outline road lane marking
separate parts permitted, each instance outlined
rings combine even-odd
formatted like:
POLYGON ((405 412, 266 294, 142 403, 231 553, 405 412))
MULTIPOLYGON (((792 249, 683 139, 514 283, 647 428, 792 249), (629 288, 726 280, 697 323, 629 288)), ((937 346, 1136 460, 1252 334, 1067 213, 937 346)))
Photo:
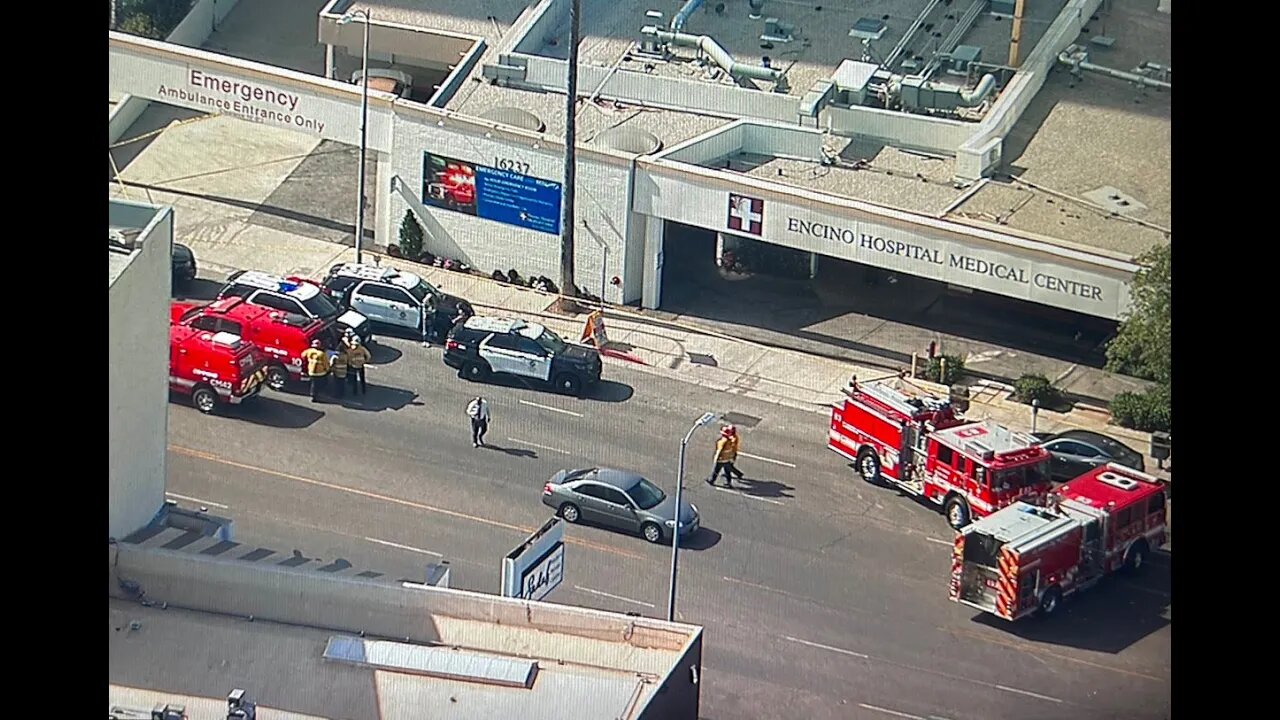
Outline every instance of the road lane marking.
MULTIPOLYGON (((169 449, 177 453, 249 471, 291 480, 298 482, 393 504, 466 520, 527 535, 536 532, 534 528, 524 527, 403 499, 300 476, 225 459, 205 452, 170 444, 169 449)), ((636 560, 646 560, 645 556, 598 543, 577 538, 565 537, 564 542, 636 560)))
POLYGON ((656 608, 655 604, 632 599, 617 595, 584 587, 574 585, 575 589, 591 594, 610 598, 621 601, 652 608, 656 608))
POLYGON ((551 451, 567 455, 571 454, 570 452, 556 448, 542 445, 525 440, 514 438, 507 438, 508 441, 544 450, 551 451))
POLYGON ((996 688, 1004 691, 1019 694, 1044 700, 1056 703, 1062 703, 1062 700, 1049 696, 1029 691, 1019 689, 997 684, 996 688))
POLYGON ((170 492, 166 492, 165 496, 194 503, 203 506, 216 507, 222 509, 229 509, 228 505, 218 503, 214 502, 170 492))
POLYGON ((739 455, 749 458, 782 466, 788 467, 793 469, 797 467, 795 464, 765 457, 759 456, 744 452, 739 451, 739 455))
POLYGON ((949 541, 939 539, 928 536, 926 536, 926 540, 930 542, 943 545, 950 547, 954 546, 954 543, 949 541))
POLYGON ((939 627, 940 630, 956 636, 963 636, 1035 655, 1041 655, 1076 663, 1088 666, 1109 672, 1113 672, 1162 683, 1168 682, 1168 678, 1164 678, 1128 669, 1078 658, 1029 645, 990 637, 978 632, 960 629, 939 627))
POLYGON ((525 405, 572 416, 581 418, 584 416, 580 413, 532 402, 520 398, 519 403, 525 405))
POLYGON ((751 499, 770 503, 778 505, 782 505, 782 502, 770 499, 752 495, 747 493, 729 488, 720 487, 716 486, 712 486, 715 490, 737 495, 751 499))
POLYGON ((789 636, 783 636, 786 640, 809 646, 864 659, 871 659, 868 655, 840 648, 813 642, 789 636))
POLYGON ((443 558, 443 554, 410 546, 370 537, 364 537, 363 539, 370 542, 382 545, 422 554, 429 555, 439 558, 443 558))
POLYGON ((880 707, 864 703, 859 703, 859 707, 897 717, 906 718, 910 720, 927 720, 920 716, 880 707))

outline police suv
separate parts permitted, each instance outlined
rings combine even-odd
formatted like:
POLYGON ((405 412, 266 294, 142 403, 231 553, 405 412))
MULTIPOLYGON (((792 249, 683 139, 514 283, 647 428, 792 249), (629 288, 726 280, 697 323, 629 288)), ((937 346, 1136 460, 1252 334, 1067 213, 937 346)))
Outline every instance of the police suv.
POLYGON ((417 336, 440 337, 445 335, 461 309, 471 316, 475 312, 465 300, 442 292, 416 274, 389 267, 365 264, 343 263, 332 267, 323 284, 323 289, 343 306, 364 315, 377 327, 410 330, 417 336))
POLYGON ((541 325, 516 319, 492 317, 472 317, 450 331, 443 356, 444 363, 458 370, 461 376, 474 381, 485 380, 492 372, 533 379, 551 384, 560 392, 579 396, 584 388, 600 381, 602 366, 601 357, 596 349, 566 342, 553 332, 541 325))
POLYGON ((352 329, 366 345, 373 340, 371 325, 366 317, 355 311, 344 310, 323 293, 317 284, 298 278, 285 278, 258 271, 238 271, 228 276, 228 281, 218 294, 218 299, 229 297, 242 297, 246 302, 305 317, 336 321, 339 325, 352 329))

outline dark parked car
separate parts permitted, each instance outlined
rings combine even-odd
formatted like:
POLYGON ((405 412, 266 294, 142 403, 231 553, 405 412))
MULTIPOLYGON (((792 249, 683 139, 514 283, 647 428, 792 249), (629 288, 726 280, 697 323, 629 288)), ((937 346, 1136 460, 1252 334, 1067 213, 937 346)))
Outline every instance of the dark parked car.
POLYGON ((1072 479, 1098 466, 1111 462, 1145 473, 1145 463, 1142 454, 1114 439, 1096 432, 1085 430, 1073 429, 1055 434, 1038 433, 1042 446, 1051 453, 1050 474, 1053 481, 1064 481, 1072 479))
MULTIPOLYGON (((671 538, 675 525, 675 499, 636 473, 604 468, 561 470, 544 486, 542 502, 555 509, 558 515, 571 524, 586 521, 642 535, 646 540, 655 543, 671 538)), ((680 512, 680 532, 682 537, 694 532, 699 528, 700 518, 696 505, 682 501, 680 512)))
POLYGON ((178 286, 191 282, 197 275, 197 266, 193 251, 187 246, 174 242, 172 248, 172 265, 173 285, 178 286))

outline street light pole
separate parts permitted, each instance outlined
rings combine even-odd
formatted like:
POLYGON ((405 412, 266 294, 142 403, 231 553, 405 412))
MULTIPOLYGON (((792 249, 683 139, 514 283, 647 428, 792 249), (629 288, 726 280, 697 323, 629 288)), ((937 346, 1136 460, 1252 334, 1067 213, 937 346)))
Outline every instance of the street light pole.
POLYGON ((357 16, 363 16, 364 28, 361 79, 362 94, 360 132, 360 145, 358 175, 357 213, 355 243, 356 263, 360 264, 362 260, 362 247, 364 235, 365 217, 366 174, 365 169, 367 150, 368 86, 368 62, 371 18, 368 10, 360 9, 346 14, 337 21, 340 26, 350 22, 357 16))
POLYGON ((679 454, 677 484, 676 492, 675 525, 673 529, 672 549, 667 620, 675 622, 675 608, 677 575, 680 529, 680 515, 685 469, 685 458, 687 445, 695 431, 715 420, 719 415, 709 412, 702 415, 689 430, 681 442, 679 454))

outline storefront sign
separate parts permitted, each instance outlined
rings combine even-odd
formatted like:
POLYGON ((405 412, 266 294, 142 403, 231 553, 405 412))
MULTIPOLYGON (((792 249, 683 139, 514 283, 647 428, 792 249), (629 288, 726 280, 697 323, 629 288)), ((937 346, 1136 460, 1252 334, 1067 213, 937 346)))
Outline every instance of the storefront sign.
POLYGON ((464 213, 485 219, 556 235, 560 233, 562 200, 561 184, 508 170, 498 169, 424 152, 422 201, 426 205, 464 213))
POLYGON ((159 99, 186 105, 190 104, 213 113, 233 115, 250 121, 274 124, 322 133, 326 124, 322 119, 300 112, 300 95, 213 74, 190 67, 186 73, 186 83, 180 86, 160 85, 156 93, 159 99))

